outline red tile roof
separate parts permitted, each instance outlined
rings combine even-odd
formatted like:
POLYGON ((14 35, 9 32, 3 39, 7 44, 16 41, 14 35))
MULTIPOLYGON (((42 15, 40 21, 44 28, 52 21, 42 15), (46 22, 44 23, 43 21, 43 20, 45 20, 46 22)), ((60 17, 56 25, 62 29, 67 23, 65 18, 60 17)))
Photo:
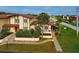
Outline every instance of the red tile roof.
POLYGON ((19 27, 19 25, 17 24, 4 24, 3 27, 19 27))
POLYGON ((5 19, 9 17, 10 16, 12 15, 2 14, 0 15, 0 19, 5 19))
POLYGON ((22 14, 0 14, 0 19, 4 19, 8 18, 12 16, 22 16, 26 18, 30 18, 31 19, 36 18, 36 17, 32 15, 22 14))
POLYGON ((14 14, 11 16, 22 16, 26 18, 31 18, 29 19, 37 18, 35 16, 27 14, 14 14))
POLYGON ((31 15, 23 15, 23 17, 32 19, 37 17, 34 17, 36 16, 31 15))
POLYGON ((37 25, 38 24, 37 21, 33 21, 30 25, 37 25))
POLYGON ((53 23, 52 22, 48 22, 48 25, 52 25, 53 23))

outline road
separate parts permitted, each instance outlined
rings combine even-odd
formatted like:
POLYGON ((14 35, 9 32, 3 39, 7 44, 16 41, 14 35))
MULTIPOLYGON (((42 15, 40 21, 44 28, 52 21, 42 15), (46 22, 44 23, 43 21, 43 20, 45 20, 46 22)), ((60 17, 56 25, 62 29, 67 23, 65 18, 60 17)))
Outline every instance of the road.
MULTIPOLYGON (((74 26, 70 24, 63 22, 61 24, 74 30, 76 30, 76 26, 74 26)), ((79 26, 78 28, 78 33, 79 31, 79 26)))

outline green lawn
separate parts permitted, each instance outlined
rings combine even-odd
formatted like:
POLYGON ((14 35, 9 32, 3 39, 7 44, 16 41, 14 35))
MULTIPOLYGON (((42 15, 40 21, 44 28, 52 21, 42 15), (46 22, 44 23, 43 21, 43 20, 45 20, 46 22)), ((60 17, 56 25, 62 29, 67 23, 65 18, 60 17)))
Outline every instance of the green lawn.
POLYGON ((58 38, 58 40, 61 46, 65 53, 66 52, 79 52, 79 38, 78 36, 78 40, 76 36, 76 31, 73 30, 69 28, 66 30, 63 28, 63 25, 61 28, 61 34, 58 38))
POLYGON ((0 52, 10 51, 11 52, 56 52, 55 49, 54 44, 51 42, 46 42, 48 43, 33 45, 35 44, 8 44, 8 48, 7 45, 4 45, 0 46, 0 52))

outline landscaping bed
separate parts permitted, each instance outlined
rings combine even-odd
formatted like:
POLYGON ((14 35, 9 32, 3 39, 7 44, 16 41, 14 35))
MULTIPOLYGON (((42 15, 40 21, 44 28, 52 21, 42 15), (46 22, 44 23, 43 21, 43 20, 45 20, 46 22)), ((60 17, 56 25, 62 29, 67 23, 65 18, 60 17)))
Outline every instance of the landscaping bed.
POLYGON ((66 53, 73 52, 79 52, 79 35, 77 39, 76 32, 76 31, 72 29, 68 28, 69 29, 64 29, 64 26, 61 26, 61 32, 60 30, 61 34, 58 36, 58 40, 63 50, 63 52, 68 52, 66 53))
POLYGON ((8 31, 10 30, 6 29, 2 29, 0 33, 0 40, 11 34, 13 33, 8 31))
POLYGON ((34 29, 26 30, 27 29, 19 30, 17 33, 16 31, 16 36, 15 40, 18 41, 39 41, 40 36, 41 32, 39 28, 34 29))
POLYGON ((17 32, 16 33, 16 37, 20 37, 29 38, 36 38, 40 37, 40 32, 41 34, 40 29, 31 29, 29 30, 20 30, 17 32))

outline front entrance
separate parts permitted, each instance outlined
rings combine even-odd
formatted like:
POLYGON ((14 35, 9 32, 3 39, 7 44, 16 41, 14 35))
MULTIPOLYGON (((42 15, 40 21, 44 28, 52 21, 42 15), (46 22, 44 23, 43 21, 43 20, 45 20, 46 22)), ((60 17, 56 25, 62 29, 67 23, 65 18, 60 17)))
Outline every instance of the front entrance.
POLYGON ((15 32, 15 29, 14 28, 10 28, 11 33, 12 32, 15 32))
POLYGON ((19 25, 17 24, 5 24, 4 23, 3 28, 9 28, 11 32, 15 32, 19 30, 19 25))

